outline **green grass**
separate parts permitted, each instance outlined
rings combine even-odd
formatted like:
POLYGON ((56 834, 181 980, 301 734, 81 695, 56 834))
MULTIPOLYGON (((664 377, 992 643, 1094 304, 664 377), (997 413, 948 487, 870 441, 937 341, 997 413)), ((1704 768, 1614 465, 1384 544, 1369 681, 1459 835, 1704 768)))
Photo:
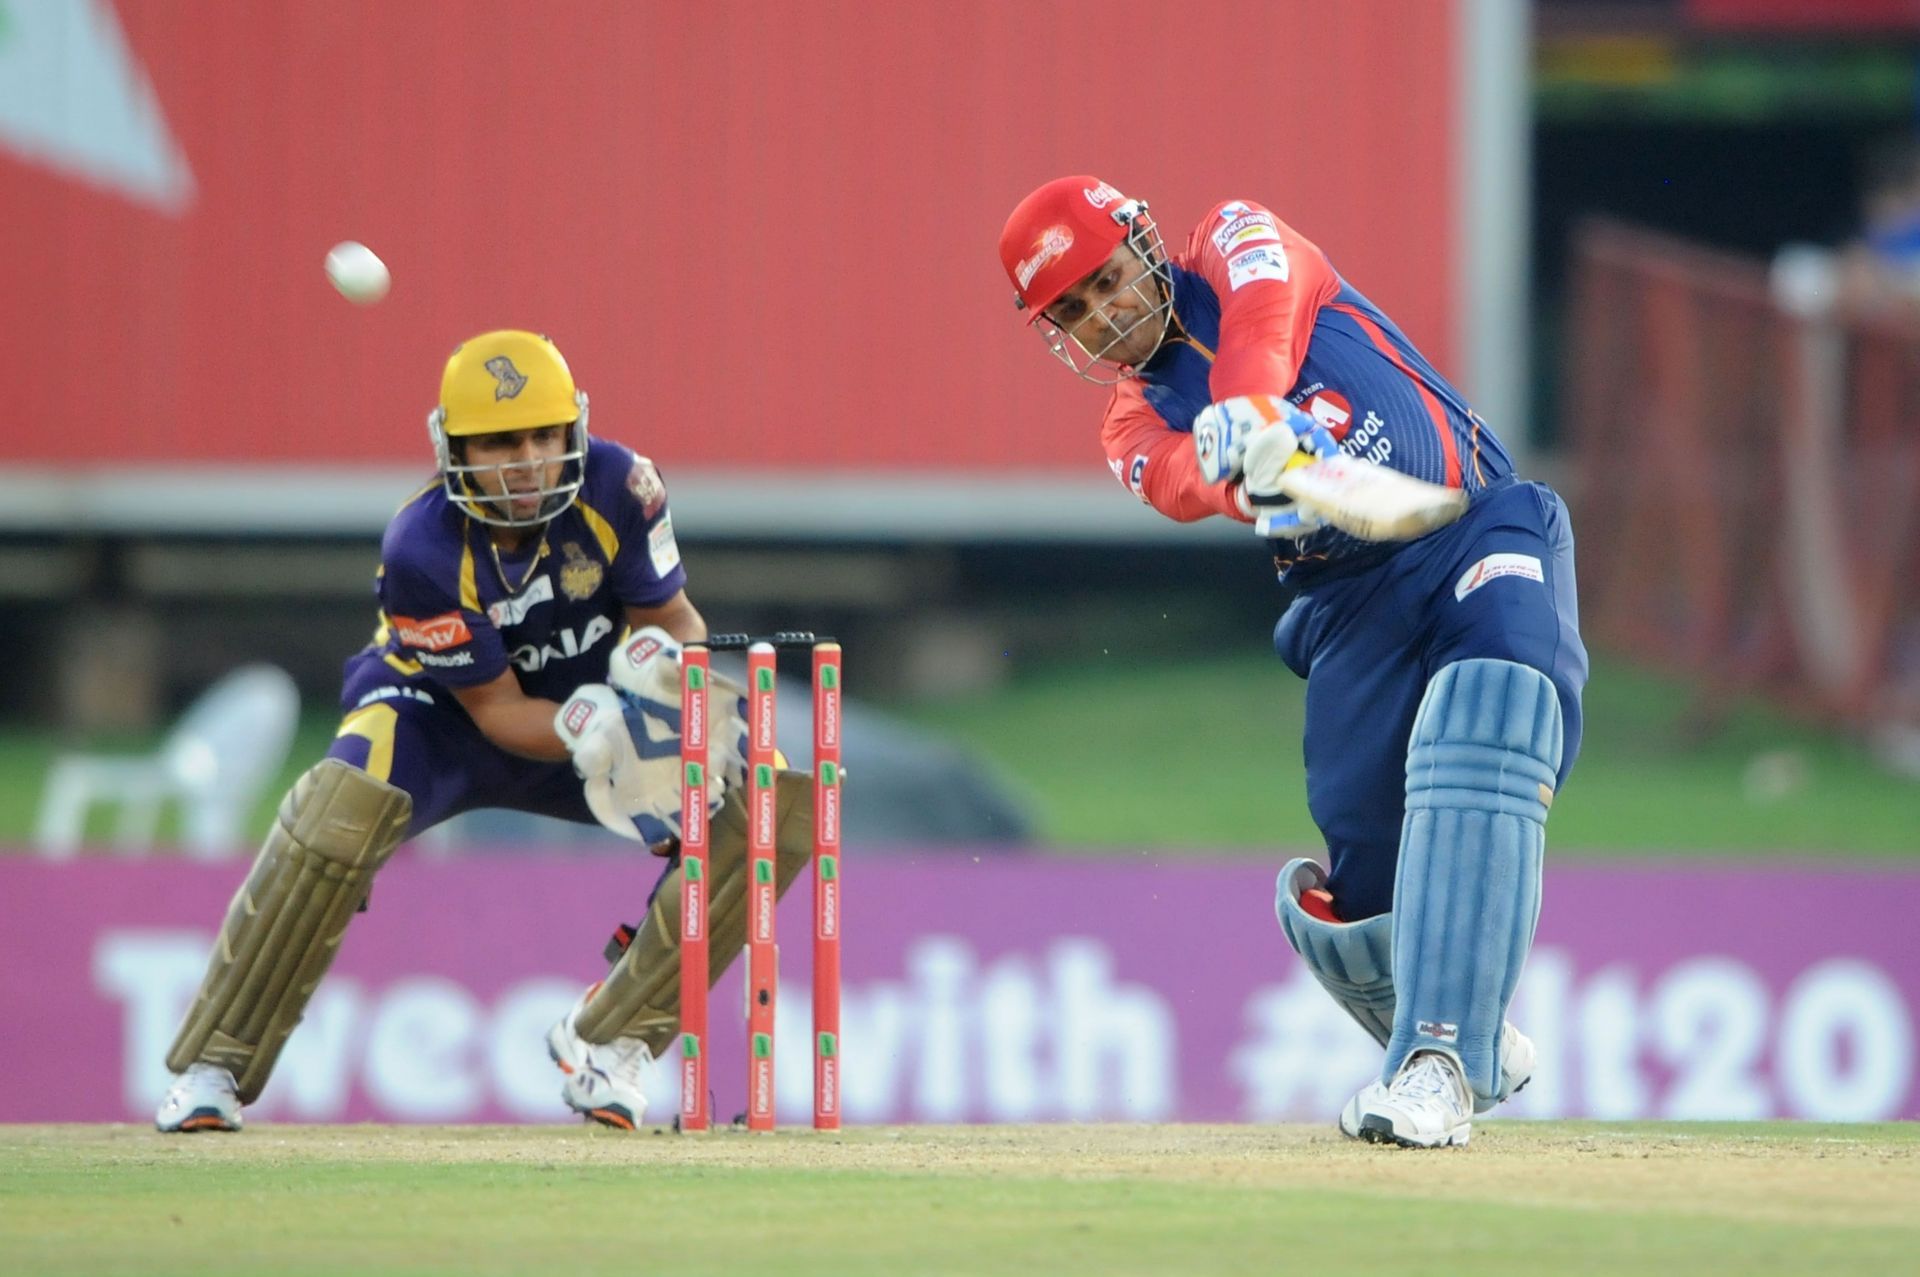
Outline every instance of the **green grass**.
MULTIPOLYGON (((1307 813, 1301 755, 1304 685, 1268 654, 1151 663, 1117 657, 1023 665, 1005 688, 962 700, 897 703, 888 710, 973 748, 1029 797, 1048 840, 1068 850, 1155 847, 1243 850, 1251 854, 1321 845, 1307 813)), ((1920 856, 1920 784, 1885 773, 1859 745, 1753 704, 1739 705, 1708 733, 1701 730, 1687 685, 1603 661, 1588 687, 1583 755, 1553 810, 1549 842, 1556 854, 1744 854, 1920 856)), ((28 838, 43 779, 55 747, 44 734, 0 731, 0 846, 28 838)), ((252 827, 264 830, 280 794, 326 748, 336 722, 330 715, 306 719, 290 762, 260 804, 252 827)), ((89 748, 148 749, 155 737, 92 743, 89 748)), ((109 829, 104 813, 90 827, 97 836, 109 829)))
POLYGON ((1056 1273, 1465 1272, 1481 1274, 1874 1271, 1902 1270, 1919 1242, 1920 1147, 1910 1126, 1826 1128, 1778 1124, 1720 1127, 1485 1123, 1468 1149, 1409 1153, 1348 1143, 1324 1130, 1293 1127, 891 1128, 816 1135, 619 1136, 580 1128, 257 1128, 236 1137, 164 1137, 129 1127, 0 1127, 0 1248, 13 1271, 53 1274, 105 1273, 475 1274, 631 1270, 685 1273, 832 1274, 1056 1273))
MULTIPOLYGON (((1320 845, 1306 809, 1301 745, 1305 687, 1275 657, 1259 654, 1143 665, 1103 659, 1025 668, 995 696, 896 707, 908 717, 978 749, 1032 798, 1047 836, 1063 846, 1305 847, 1320 845)), ((1554 807, 1549 833, 1553 848, 1603 852, 1848 853, 1920 856, 1920 784, 1888 775, 1858 745, 1754 705, 1740 705, 1703 740, 1685 684, 1602 662, 1589 683, 1582 757, 1554 807)))

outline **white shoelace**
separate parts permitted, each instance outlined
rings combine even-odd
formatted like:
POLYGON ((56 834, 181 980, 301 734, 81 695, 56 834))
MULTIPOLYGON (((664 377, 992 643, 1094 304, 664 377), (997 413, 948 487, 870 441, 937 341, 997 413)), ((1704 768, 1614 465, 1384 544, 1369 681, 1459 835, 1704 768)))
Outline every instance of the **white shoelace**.
POLYGON ((1450 1068, 1439 1057, 1428 1055, 1418 1060, 1408 1071, 1395 1081, 1391 1089, 1400 1095, 1413 1100, 1433 1100, 1459 1108, 1459 1087, 1450 1068))

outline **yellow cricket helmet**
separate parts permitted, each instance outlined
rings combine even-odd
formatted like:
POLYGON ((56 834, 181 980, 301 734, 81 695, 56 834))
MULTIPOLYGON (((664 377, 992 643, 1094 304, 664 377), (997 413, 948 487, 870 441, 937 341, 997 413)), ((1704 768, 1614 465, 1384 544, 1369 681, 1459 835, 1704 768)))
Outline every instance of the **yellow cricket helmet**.
POLYGON ((573 503, 582 483, 588 443, 588 399, 576 385, 564 357, 547 337, 524 330, 495 330, 470 339, 454 349, 443 371, 439 403, 428 416, 428 428, 449 499, 475 520, 500 526, 536 526, 549 520, 573 503), (474 483, 476 474, 522 468, 516 463, 472 466, 456 455, 452 440, 563 424, 571 427, 559 482, 538 487, 541 504, 537 516, 516 520, 495 503, 506 482, 493 489, 474 483))

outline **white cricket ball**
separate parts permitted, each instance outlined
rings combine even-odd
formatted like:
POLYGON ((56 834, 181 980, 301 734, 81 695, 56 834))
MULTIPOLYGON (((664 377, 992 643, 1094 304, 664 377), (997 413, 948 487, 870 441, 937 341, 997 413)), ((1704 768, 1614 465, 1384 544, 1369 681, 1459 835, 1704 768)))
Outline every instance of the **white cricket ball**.
POLYGON ((329 279, 340 294, 352 302, 363 305, 375 303, 385 297, 391 285, 391 277, 387 267, 375 253, 364 245, 353 240, 335 245, 326 256, 325 269, 329 279))

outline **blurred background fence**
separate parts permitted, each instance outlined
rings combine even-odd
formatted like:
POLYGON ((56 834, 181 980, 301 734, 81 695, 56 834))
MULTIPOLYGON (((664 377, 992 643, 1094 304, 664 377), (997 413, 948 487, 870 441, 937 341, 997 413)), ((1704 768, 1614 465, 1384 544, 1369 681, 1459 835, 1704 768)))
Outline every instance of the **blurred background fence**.
POLYGON ((1778 267, 1651 231, 1594 221, 1575 239, 1575 294, 1567 328, 1567 434, 1577 465, 1586 630, 1601 646, 1687 678, 1706 714, 1719 715, 1741 695, 1757 694, 1872 734, 1887 746, 1889 762, 1910 767, 1920 727, 1920 329, 1914 315, 1862 316, 1842 309, 1837 271, 1818 257, 1786 256, 1778 267))

